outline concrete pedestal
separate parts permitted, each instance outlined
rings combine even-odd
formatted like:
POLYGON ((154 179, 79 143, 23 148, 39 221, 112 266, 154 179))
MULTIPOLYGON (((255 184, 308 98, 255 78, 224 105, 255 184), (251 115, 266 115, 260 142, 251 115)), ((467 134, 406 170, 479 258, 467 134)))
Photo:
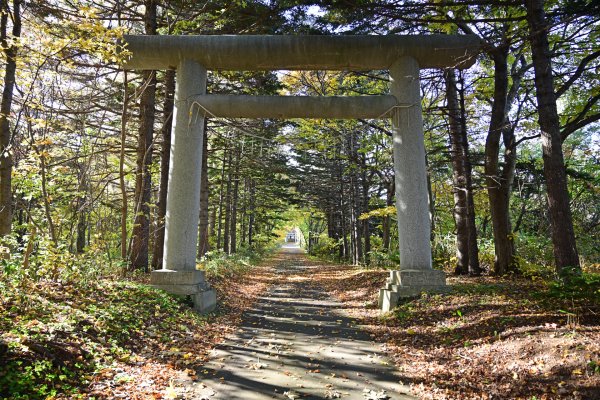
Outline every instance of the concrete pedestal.
POLYGON ((384 312, 392 310, 401 298, 410 298, 419 296, 423 292, 432 293, 440 293, 447 292, 450 288, 446 285, 445 278, 445 272, 438 270, 428 269, 430 270, 400 270, 390 271, 390 276, 387 280, 384 288, 380 289, 379 298, 379 308, 384 312))
POLYGON ((161 289, 173 294, 185 296, 191 296, 194 304, 194 309, 201 313, 206 313, 212 311, 216 306, 216 291, 206 282, 204 271, 178 271, 165 269, 157 270, 151 272, 151 285, 156 288, 161 289))
POLYGON ((200 313, 205 313, 213 311, 216 307, 216 294, 215 290, 211 288, 192 295, 192 299, 194 306, 194 310, 200 313))

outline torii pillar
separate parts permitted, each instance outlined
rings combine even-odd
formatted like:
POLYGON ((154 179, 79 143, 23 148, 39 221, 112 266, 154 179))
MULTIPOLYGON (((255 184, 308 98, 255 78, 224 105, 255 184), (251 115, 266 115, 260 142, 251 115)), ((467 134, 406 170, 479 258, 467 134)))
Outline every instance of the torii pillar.
POLYGON ((177 72, 170 158, 165 228, 164 252, 162 269, 151 272, 151 283, 155 286, 174 294, 191 296, 196 310, 202 313, 212 311, 216 305, 216 293, 206 281, 204 271, 196 270, 196 253, 198 230, 203 141, 204 135, 204 115, 198 106, 194 107, 194 96, 206 93, 207 69, 193 60, 182 59, 177 66, 177 72))
POLYGON ((390 93, 404 106, 399 106, 392 115, 393 145, 396 202, 399 243, 400 269, 391 271, 385 287, 380 290, 379 305, 382 311, 388 311, 395 307, 401 297, 415 297, 422 292, 438 292, 447 290, 444 271, 432 269, 430 237, 431 226, 430 221, 426 163, 420 91, 419 64, 413 57, 401 57, 390 68, 390 93))

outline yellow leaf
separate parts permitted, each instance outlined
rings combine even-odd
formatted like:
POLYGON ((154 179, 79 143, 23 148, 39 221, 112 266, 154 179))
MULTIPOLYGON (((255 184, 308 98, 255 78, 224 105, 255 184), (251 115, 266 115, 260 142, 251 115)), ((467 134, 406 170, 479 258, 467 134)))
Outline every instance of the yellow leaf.
POLYGON ((171 381, 166 389, 163 397, 166 399, 175 399, 179 396, 178 395, 175 389, 172 385, 173 385, 173 382, 171 381))

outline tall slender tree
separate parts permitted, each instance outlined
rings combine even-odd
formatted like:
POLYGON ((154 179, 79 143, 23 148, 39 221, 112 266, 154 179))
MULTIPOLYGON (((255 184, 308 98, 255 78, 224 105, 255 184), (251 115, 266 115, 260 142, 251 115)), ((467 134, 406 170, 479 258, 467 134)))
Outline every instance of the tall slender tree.
POLYGON ((168 185, 170 159, 171 135, 174 106, 175 82, 175 70, 170 69, 165 74, 165 82, 164 86, 165 94, 163 106, 163 122, 161 130, 162 142, 160 156, 161 161, 160 170, 160 182, 157 206, 156 209, 156 229, 153 247, 152 264, 153 269, 157 269, 162 266, 163 250, 164 245, 166 205, 168 185))
POLYGON ((209 251, 209 202, 210 184, 208 170, 208 156, 209 158, 208 149, 208 132, 207 125, 208 119, 205 117, 205 122, 203 144, 201 182, 200 202, 199 225, 198 256, 199 259, 209 251))
POLYGON ((542 141, 542 150, 548 198, 548 204, 551 227, 554 255, 557 272, 562 275, 568 270, 580 272, 580 264, 574 232, 563 152, 561 132, 554 88, 554 78, 552 68, 552 59, 548 37, 548 30, 550 26, 547 21, 543 0, 525 0, 535 78, 536 95, 538 108, 538 120, 541 131, 542 141))
MULTIPOLYGON (((139 128, 137 150, 136 184, 134 200, 134 222, 130 254, 130 268, 148 270, 150 227, 151 175, 154 128, 156 88, 157 81, 156 76, 156 71, 143 71, 143 81, 142 92, 140 98, 140 105, 139 128)), ((154 36, 157 32, 157 2, 153 0, 144 0, 145 10, 144 17, 145 33, 154 36)))
POLYGON ((0 0, 0 43, 6 59, 6 63, 4 71, 2 97, 0 104, 0 237, 11 233, 13 207, 12 184, 12 176, 13 160, 10 147, 13 140, 9 119, 11 115, 17 67, 17 59, 22 26, 21 17, 21 0, 13 0, 11 8, 8 0, 0 0), (9 20, 12 21, 12 29, 9 35, 9 20))

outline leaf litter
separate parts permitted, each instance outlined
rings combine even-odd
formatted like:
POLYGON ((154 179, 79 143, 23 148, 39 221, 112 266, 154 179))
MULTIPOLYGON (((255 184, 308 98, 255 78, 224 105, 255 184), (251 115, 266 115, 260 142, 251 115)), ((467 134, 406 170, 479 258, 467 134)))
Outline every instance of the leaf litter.
POLYGON ((381 315, 377 307, 377 294, 387 278, 388 271, 380 269, 362 269, 354 266, 336 265, 313 261, 316 268, 312 273, 313 283, 325 289, 345 305, 344 311, 355 319, 360 326, 382 343, 387 354, 393 360, 404 377, 404 381, 419 398, 440 400, 449 399, 591 399, 600 399, 600 299, 563 300, 548 295, 548 286, 542 282, 516 277, 509 278, 489 277, 449 277, 448 282, 454 289, 451 293, 443 295, 424 295, 417 299, 405 302, 392 312, 381 315))

